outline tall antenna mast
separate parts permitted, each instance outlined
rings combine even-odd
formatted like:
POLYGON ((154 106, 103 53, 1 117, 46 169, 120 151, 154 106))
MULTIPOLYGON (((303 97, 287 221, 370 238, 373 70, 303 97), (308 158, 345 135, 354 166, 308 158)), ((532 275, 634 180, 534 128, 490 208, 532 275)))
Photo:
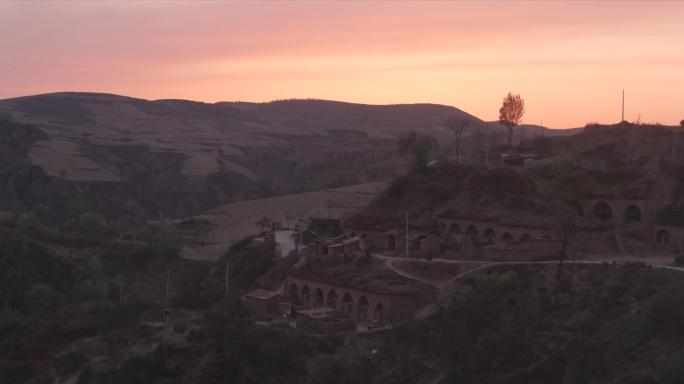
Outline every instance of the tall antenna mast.
POLYGON ((622 115, 621 122, 624 121, 625 121, 624 116, 624 88, 622 91, 622 115))

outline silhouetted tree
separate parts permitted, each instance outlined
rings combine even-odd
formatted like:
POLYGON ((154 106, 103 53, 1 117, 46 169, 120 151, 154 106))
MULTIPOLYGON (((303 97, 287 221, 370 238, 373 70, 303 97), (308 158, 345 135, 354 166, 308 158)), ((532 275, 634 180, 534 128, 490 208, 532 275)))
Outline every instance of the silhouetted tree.
POLYGON ((508 148, 512 148, 512 142, 513 128, 518 125, 525 111, 525 103, 520 95, 515 95, 509 92, 507 96, 503 100, 503 104, 499 111, 499 121, 508 128, 508 148))
POLYGON ((560 281, 562 276, 563 264, 566 259, 568 253, 568 249, 574 241, 576 229, 575 222, 575 218, 574 214, 566 210, 558 215, 558 236, 561 246, 557 271, 557 280, 560 281))
POLYGON ((684 120, 681 120, 680 122, 680 126, 684 127, 684 120))
POLYGON ((420 135, 413 131, 410 131, 407 136, 399 140, 398 145, 398 151, 400 155, 412 157, 412 169, 416 171, 420 172, 426 168, 430 160, 430 154, 434 146, 434 140, 427 136, 420 135))
POLYGON ((460 145, 464 134, 469 124, 468 120, 460 119, 455 115, 453 115, 448 118, 447 122, 447 126, 451 131, 454 136, 455 141, 456 159, 457 163, 460 159, 460 145))

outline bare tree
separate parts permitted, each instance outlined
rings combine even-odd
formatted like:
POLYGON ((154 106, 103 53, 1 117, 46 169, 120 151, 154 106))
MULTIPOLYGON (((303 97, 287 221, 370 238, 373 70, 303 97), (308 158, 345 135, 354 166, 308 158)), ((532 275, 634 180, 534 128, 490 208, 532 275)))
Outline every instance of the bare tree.
POLYGON ((574 189, 576 163, 574 158, 570 157, 560 157, 553 163, 552 168, 556 183, 554 188, 551 188, 549 197, 553 202, 557 224, 557 234, 561 247, 558 260, 557 279, 560 283, 562 277, 563 265, 567 257, 569 249, 571 249, 576 242, 576 225, 575 223, 576 213, 571 203, 574 189))
POLYGON ((410 131, 407 136, 399 140, 398 145, 398 151, 400 155, 412 157, 412 166, 415 171, 421 172, 426 168, 430 160, 431 152, 435 145, 434 141, 431 137, 420 135, 413 131, 410 131))
POLYGON ((464 119, 460 119, 455 115, 453 115, 448 118, 447 122, 447 126, 451 131, 454 136, 455 141, 456 159, 457 162, 460 161, 460 145, 464 134, 466 130, 469 125, 469 121, 464 119))
POLYGON ((507 96, 503 100, 503 104, 499 111, 499 121, 508 128, 508 148, 512 148, 512 142, 513 128, 518 125, 525 112, 525 103, 519 94, 515 95, 509 92, 507 96))
POLYGON ((563 264, 567 257, 569 248, 574 244, 576 230, 575 221, 575 217, 573 213, 566 210, 564 210, 558 214, 558 236, 561 247, 559 254, 557 273, 557 280, 560 281, 562 277, 563 264))

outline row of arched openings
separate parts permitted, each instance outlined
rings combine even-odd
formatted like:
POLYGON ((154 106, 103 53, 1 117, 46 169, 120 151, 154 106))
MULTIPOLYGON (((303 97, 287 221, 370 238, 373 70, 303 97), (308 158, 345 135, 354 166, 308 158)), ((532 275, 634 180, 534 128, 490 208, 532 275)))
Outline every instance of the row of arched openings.
MULTIPOLYGON (((300 305, 306 308, 329 308, 338 309, 338 293, 333 289, 329 290, 325 297, 321 288, 316 288, 312 294, 307 284, 302 288, 300 292, 296 284, 292 282, 288 289, 288 298, 294 304, 300 305)), ((369 301, 365 295, 360 296, 356 305, 356 320, 360 322, 365 322, 371 320, 378 322, 384 322, 384 305, 378 302, 373 309, 372 317, 371 317, 369 301)), ((354 300, 351 294, 347 292, 342 297, 339 307, 340 312, 346 317, 352 318, 354 313, 354 300)))
MULTIPOLYGON (((493 244, 497 242, 497 234, 493 228, 487 228, 483 234, 483 238, 486 243, 493 244)), ((450 225, 448 236, 458 238, 463 232, 457 222, 450 225)), ((512 234, 508 232, 504 232, 501 236, 498 241, 505 244, 512 244, 515 240, 512 234)), ((465 235, 472 237, 479 237, 480 233, 476 226, 471 224, 466 228, 465 235)), ((531 239, 531 234, 525 233, 520 236, 520 241, 526 241, 531 239)))
MULTIPOLYGON (((592 213, 593 217, 602 221, 607 221, 613 219, 613 210, 607 202, 603 201, 599 201, 592 207, 592 213)), ((634 204, 626 206, 624 213, 624 219, 625 223, 642 222, 642 211, 634 204)), ((575 201, 570 203, 578 216, 583 217, 584 215, 584 210, 581 204, 575 201)))
MULTIPOLYGON (((600 201, 593 205, 592 212, 593 217, 603 221, 607 221, 613 219, 613 210, 607 202, 603 201, 600 201)), ((638 206, 632 204, 626 207, 624 213, 624 221, 627 223, 642 222, 642 213, 638 206)), ((570 205, 578 216, 583 217, 585 216, 584 208, 578 201, 571 201, 570 205)), ((448 232, 450 236, 458 236, 463 233, 460 226, 456 223, 453 223, 450 227, 448 232)), ((469 236, 477 237, 480 235, 478 228, 474 225, 469 225, 466 229, 465 234, 469 236)), ((490 228, 485 230, 484 237, 487 241, 492 242, 491 240, 496 238, 493 229, 490 228)), ((446 229, 444 223, 442 223, 442 230, 446 229)))

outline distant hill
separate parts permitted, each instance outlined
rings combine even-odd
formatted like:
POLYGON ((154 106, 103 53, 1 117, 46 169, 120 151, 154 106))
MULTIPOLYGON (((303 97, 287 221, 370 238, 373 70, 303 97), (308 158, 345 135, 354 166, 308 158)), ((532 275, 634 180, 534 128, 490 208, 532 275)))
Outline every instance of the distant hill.
MULTIPOLYGON (((405 170, 404 160, 397 155, 396 140, 411 130, 434 138, 444 146, 450 145, 453 137, 444 124, 451 115, 468 122, 471 136, 477 127, 502 132, 506 129, 497 123, 487 123, 454 107, 433 104, 369 105, 322 100, 285 100, 266 103, 228 102, 210 103, 167 99, 153 101, 110 94, 65 92, 0 100, 0 113, 10 114, 15 123, 24 124, 37 131, 24 138, 20 128, 12 138, 23 144, 8 142, 5 148, 14 160, 5 164, 3 174, 5 192, 0 199, 0 210, 13 208, 20 198, 25 205, 43 204, 61 210, 81 205, 110 216, 121 215, 120 206, 129 206, 128 216, 142 219, 161 215, 183 217, 223 204, 246 200, 392 179, 405 170), (88 204, 69 202, 75 193, 88 204)), ((522 128, 518 131, 533 132, 535 128, 522 128)), ((550 136, 561 132, 545 130, 550 136)))

